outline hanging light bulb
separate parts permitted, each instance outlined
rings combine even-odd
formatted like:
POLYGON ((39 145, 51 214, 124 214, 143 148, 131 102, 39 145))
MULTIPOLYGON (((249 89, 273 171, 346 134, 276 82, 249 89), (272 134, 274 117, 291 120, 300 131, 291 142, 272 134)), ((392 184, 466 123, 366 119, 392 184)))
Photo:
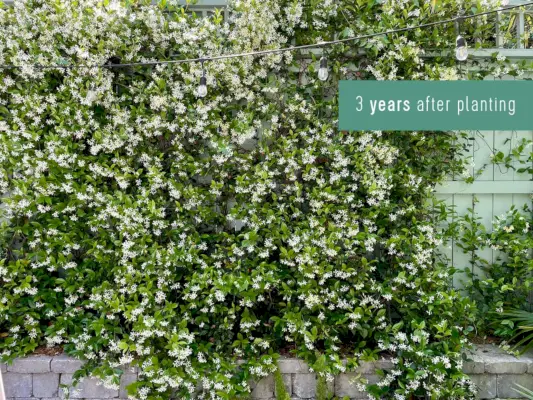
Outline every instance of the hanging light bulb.
POLYGON ((200 78, 200 85, 198 86, 197 93, 198 97, 204 98, 207 94, 207 83, 205 75, 200 78))
POLYGON ((200 84, 197 89, 197 96, 201 98, 205 97, 207 94, 207 81, 206 77, 205 70, 203 67, 203 61, 202 63, 202 67, 203 71, 202 76, 200 79, 200 84))
POLYGON ((320 60, 320 67, 318 71, 318 77, 321 81, 325 81, 328 79, 329 73, 327 66, 327 59, 324 57, 323 56, 320 60))
POLYGON ((465 61, 468 57, 468 52, 466 40, 460 35, 456 37, 456 48, 455 53, 457 60, 461 61, 465 61))

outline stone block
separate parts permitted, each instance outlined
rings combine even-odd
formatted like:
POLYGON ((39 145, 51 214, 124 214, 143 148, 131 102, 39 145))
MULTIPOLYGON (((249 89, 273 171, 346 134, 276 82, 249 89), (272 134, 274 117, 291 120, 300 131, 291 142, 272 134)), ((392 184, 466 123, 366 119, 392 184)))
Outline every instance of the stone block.
POLYGON ((485 374, 474 374, 469 376, 472 381, 477 387, 478 392, 477 394, 477 398, 482 399, 492 399, 496 398, 497 394, 497 377, 493 375, 485 374))
POLYGON ((464 361, 462 369, 464 373, 469 374, 483 374, 485 371, 485 362, 481 356, 477 354, 467 354, 468 361, 464 361))
POLYGON ((371 362, 369 361, 365 361, 361 362, 359 366, 354 372, 364 375, 369 375, 374 374, 376 370, 380 369, 381 370, 389 370, 394 367, 393 363, 389 360, 385 359, 379 359, 381 360, 371 362))
POLYGON ((64 373, 72 374, 78 370, 84 365, 84 361, 76 359, 72 357, 63 354, 58 356, 53 357, 51 364, 51 371, 57 373, 63 374, 64 373))
POLYGON ((526 356, 518 357, 508 354, 498 347, 494 345, 486 345, 478 347, 475 354, 480 357, 485 364, 485 368, 484 372, 491 374, 522 374, 526 372, 529 364, 533 361, 531 358, 526 356))
POLYGON ((489 374, 495 374, 499 375, 504 374, 504 375, 511 374, 515 375, 524 374, 527 372, 527 363, 523 361, 518 360, 515 362, 510 362, 506 361, 494 362, 489 364, 485 364, 485 372, 489 374))
POLYGON ((516 385, 518 384, 530 390, 533 390, 533 380, 531 376, 525 375, 514 375, 511 374, 507 375, 497 375, 497 387, 498 397, 503 398, 522 398, 515 389, 517 389, 516 385))
POLYGON ((309 374, 295 374, 293 378, 293 394, 299 398, 308 399, 315 397, 316 389, 316 374, 307 373, 309 374))
POLYGON ((119 391, 118 389, 109 389, 104 387, 99 379, 93 378, 86 378, 76 386, 72 387, 73 379, 73 374, 62 374, 60 378, 60 384, 67 385, 71 387, 70 397, 73 399, 105 399, 118 397, 119 391))
POLYGON ((264 378, 252 386, 253 387, 252 396, 253 399, 271 399, 274 395, 274 383, 273 376, 271 375, 264 378))
MULTIPOLYGON (((342 374, 336 377, 335 382, 335 395, 341 398, 346 396, 352 399, 367 399, 368 395, 366 391, 360 391, 357 386, 357 383, 351 383, 356 378, 358 374, 354 373, 345 373, 347 374, 342 374)), ((360 377, 368 380, 368 384, 372 384, 378 382, 379 378, 375 375, 363 375, 360 377)))
MULTIPOLYGON (((293 375, 291 374, 282 374, 282 377, 284 385, 286 392, 290 395, 292 395, 292 383, 293 375)), ((274 394, 277 395, 277 391, 275 387, 274 394)))
POLYGON ((335 395, 341 398, 347 396, 351 398, 356 398, 356 396, 360 396, 361 392, 357 389, 356 384, 351 381, 358 375, 354 373, 347 373, 345 374, 341 374, 335 378, 335 395))
POLYGON ((33 396, 41 398, 48 397, 58 397, 59 381, 59 374, 53 373, 41 373, 39 374, 33 374, 33 396))
POLYGON ((50 372, 50 364, 53 357, 47 356, 28 356, 30 357, 19 358, 15 359, 12 365, 7 365, 7 372, 24 373, 43 373, 50 372))
POLYGON ((136 366, 132 366, 131 364, 128 364, 118 367, 123 370, 124 374, 134 374, 138 373, 138 367, 136 366))
POLYGON ((463 367, 462 369, 465 374, 483 374, 485 369, 485 364, 482 362, 470 361, 466 361, 463 363, 463 367))
POLYGON ((289 374, 308 373, 310 372, 307 363, 301 360, 295 359, 285 359, 281 358, 278 360, 278 364, 281 374, 289 374))
POLYGON ((127 399, 128 397, 127 391, 126 387, 137 380, 137 374, 128 373, 124 373, 121 377, 119 393, 119 396, 122 400, 122 398, 127 399))
POLYGON ((375 371, 375 367, 373 362, 365 361, 361 361, 355 372, 361 374, 370 374, 374 372, 375 371))
POLYGON ((3 374, 3 381, 6 397, 18 397, 16 398, 25 397, 32 397, 32 374, 12 373, 7 373, 3 374))
POLYGON ((513 374, 517 375, 520 374, 524 374, 527 372, 528 366, 526 362, 522 360, 518 359, 515 361, 494 361, 489 363, 485 363, 485 372, 489 374, 513 374))
POLYGON ((387 359, 381 359, 379 360, 374 362, 374 371, 379 369, 382 370, 390 370, 394 368, 394 365, 391 360, 387 359))
MULTIPOLYGON (((292 394, 295 398, 302 399, 307 399, 314 398, 316 394, 316 386, 317 382, 316 378, 316 374, 294 374, 292 382, 292 394)), ((333 395, 335 391, 335 381, 333 380, 327 382, 327 390, 329 396, 333 395)))

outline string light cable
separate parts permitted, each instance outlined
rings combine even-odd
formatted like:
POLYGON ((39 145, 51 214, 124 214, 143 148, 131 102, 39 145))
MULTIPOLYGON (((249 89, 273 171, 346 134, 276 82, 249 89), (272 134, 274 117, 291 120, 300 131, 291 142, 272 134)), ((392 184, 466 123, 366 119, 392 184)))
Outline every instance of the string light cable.
MULTIPOLYGON (((204 64, 206 62, 226 59, 276 54, 301 50, 316 49, 349 42, 383 36, 452 23, 456 23, 456 28, 460 28, 461 22, 467 19, 472 19, 487 15, 500 13, 514 9, 533 5, 533 1, 515 5, 508 6, 508 0, 502 2, 503 7, 493 10, 466 15, 462 11, 458 16, 446 19, 423 24, 362 35, 329 41, 324 41, 316 43, 282 48, 254 51, 250 52, 226 54, 211 56, 206 56, 199 58, 193 58, 173 60, 161 60, 141 62, 121 63, 120 61, 103 64, 86 65, 80 64, 60 64, 50 65, 36 64, 14 65, 0 65, 0 70, 24 68, 22 67, 29 66, 38 69, 64 69, 85 68, 89 69, 100 68, 124 68, 129 67, 162 65, 173 64, 194 63, 199 62, 202 66, 202 74, 197 92, 198 97, 205 97, 207 94, 207 82, 204 64)), ((455 54, 458 61, 463 61, 467 59, 468 53, 466 41, 458 31, 455 54)), ((323 55, 320 61, 320 67, 318 73, 319 80, 327 80, 329 74, 327 67, 327 58, 323 55)))

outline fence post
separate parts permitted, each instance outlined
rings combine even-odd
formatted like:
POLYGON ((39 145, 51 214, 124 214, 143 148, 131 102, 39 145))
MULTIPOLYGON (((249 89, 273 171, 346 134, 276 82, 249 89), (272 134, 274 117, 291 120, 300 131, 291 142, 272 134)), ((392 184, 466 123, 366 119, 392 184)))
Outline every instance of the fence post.
POLYGON ((524 44, 524 40, 525 24, 524 11, 520 10, 517 16, 517 40, 518 48, 521 49, 525 47, 524 44))

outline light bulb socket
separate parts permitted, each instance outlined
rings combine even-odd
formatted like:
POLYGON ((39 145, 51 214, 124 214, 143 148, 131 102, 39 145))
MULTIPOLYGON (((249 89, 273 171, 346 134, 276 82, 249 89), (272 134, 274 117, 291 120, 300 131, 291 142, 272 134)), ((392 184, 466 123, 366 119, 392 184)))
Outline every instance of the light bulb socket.
POLYGON ((205 75, 201 77, 200 80, 200 85, 206 86, 207 84, 207 80, 205 75))
POLYGON ((120 64, 121 62, 121 58, 117 56, 112 56, 107 60, 105 64, 110 65, 116 64, 120 64))
POLYGON ((456 46, 457 48, 466 47, 466 41, 463 37, 459 35, 456 39, 456 46))
POLYGON ((456 17, 454 23, 455 27, 455 31, 458 36, 460 35, 461 29, 461 25, 465 18, 464 17, 464 10, 460 9, 457 16, 456 17))
POLYGON ((327 68, 327 59, 324 57, 323 56, 320 60, 320 68, 327 68))

